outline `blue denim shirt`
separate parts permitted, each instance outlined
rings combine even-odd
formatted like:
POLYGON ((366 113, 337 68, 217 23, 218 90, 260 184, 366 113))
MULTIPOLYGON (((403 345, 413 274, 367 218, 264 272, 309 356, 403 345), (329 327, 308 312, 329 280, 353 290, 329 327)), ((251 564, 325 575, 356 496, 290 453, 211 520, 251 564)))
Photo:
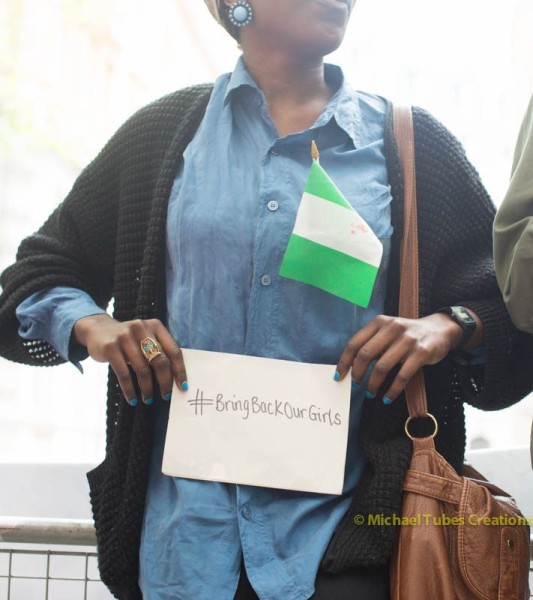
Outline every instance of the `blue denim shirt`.
MULTIPOLYGON (((337 90, 315 124, 308 130, 280 138, 269 115, 264 96, 239 59, 234 72, 217 79, 204 119, 185 153, 172 190, 168 208, 166 274, 169 330, 183 347, 335 365, 348 338, 383 310, 386 274, 391 238, 390 197, 384 154, 384 100, 351 90, 338 67, 326 65, 327 82, 337 90), (384 256, 371 302, 365 310, 309 285, 283 278, 278 274, 311 163, 310 148, 312 138, 318 143, 322 166, 384 244, 384 256)), ((341 496, 324 495, 168 477, 160 473, 168 410, 156 403, 156 430, 140 550, 140 586, 149 600, 233 599, 243 557, 251 584, 261 599, 307 600, 313 593, 317 568, 335 528, 347 509, 365 463, 357 433, 365 387, 352 395, 344 489, 341 496)), ((66 359, 69 355, 69 337, 77 310, 72 290, 57 288, 36 294, 20 305, 21 336, 46 338, 66 359), (44 313, 43 302, 52 301, 65 315, 64 325, 44 313), (69 294, 61 306, 60 297, 69 294)), ((79 317, 99 312, 89 298, 79 292, 79 317)))

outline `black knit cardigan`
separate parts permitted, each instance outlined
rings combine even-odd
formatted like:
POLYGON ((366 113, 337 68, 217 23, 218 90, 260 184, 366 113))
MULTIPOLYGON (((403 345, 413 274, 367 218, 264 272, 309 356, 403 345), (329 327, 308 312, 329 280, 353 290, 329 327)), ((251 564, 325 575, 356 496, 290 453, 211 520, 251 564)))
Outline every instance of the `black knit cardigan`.
MULTIPOLYGON (((30 365, 56 365, 62 360, 45 341, 23 341, 17 334, 16 306, 27 296, 40 289, 62 284, 85 290, 104 308, 114 298, 114 317, 119 320, 166 318, 164 267, 166 210, 172 184, 184 151, 202 119, 213 86, 203 85, 176 92, 142 109, 123 125, 92 163, 82 172, 70 193, 38 231, 21 243, 15 264, 6 269, 0 277, 0 356, 30 365)), ((486 357, 484 366, 461 365, 450 359, 425 369, 430 411, 435 415, 441 428, 435 442, 442 453, 457 469, 463 462, 465 444, 464 401, 488 410, 503 408, 522 398, 531 388, 531 369, 527 369, 522 346, 525 340, 512 326, 499 293, 493 271, 491 235, 494 208, 476 173, 453 136, 424 110, 414 109, 419 225, 420 283, 420 315, 432 314, 439 307, 457 304, 472 308, 484 322, 486 357)), ((98 542, 99 565, 102 579, 117 598, 131 600, 142 597, 138 585, 139 545, 153 431, 153 410, 146 404, 131 408, 123 399, 112 371, 108 383, 106 456, 104 462, 88 474, 98 542)), ((402 480, 412 451, 403 431, 406 410, 403 398, 386 407, 379 397, 365 402, 360 431, 368 465, 348 511, 336 531, 323 558, 322 567, 332 573, 354 566, 385 564, 389 559, 397 531, 394 527, 354 525, 353 516, 378 513, 388 515, 400 512, 402 480)), ((399 244, 402 226, 402 184, 389 104, 385 140, 387 165, 392 194, 392 218, 394 230, 387 288, 386 314, 397 315, 399 244)))

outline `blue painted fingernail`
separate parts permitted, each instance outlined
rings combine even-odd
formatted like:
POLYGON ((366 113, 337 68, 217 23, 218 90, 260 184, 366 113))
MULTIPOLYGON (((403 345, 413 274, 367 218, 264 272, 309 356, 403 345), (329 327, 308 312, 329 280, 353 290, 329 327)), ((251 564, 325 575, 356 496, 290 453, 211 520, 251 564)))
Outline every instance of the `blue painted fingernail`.
POLYGON ((145 404, 150 405, 154 404, 153 403, 153 397, 150 397, 145 399, 145 404))
POLYGON ((340 379, 340 375, 338 371, 335 371, 334 378, 335 381, 339 381, 340 379))
POLYGON ((127 402, 133 407, 137 406, 138 403, 137 398, 133 398, 127 402))
POLYGON ((184 391, 188 391, 189 388, 188 383, 187 381, 183 381, 182 384, 182 390, 184 391))
POLYGON ((166 401, 170 401, 171 399, 171 392, 168 393, 164 395, 164 398, 166 401))
POLYGON ((368 399, 370 399, 374 397, 374 394, 371 392, 367 390, 366 392, 365 390, 365 397, 368 399))
POLYGON ((383 403, 386 405, 390 405, 392 403, 392 399, 388 397, 384 397, 383 399, 383 403))
POLYGON ((359 384, 357 382, 353 381, 352 382, 352 388, 355 390, 359 390, 360 388, 359 384))

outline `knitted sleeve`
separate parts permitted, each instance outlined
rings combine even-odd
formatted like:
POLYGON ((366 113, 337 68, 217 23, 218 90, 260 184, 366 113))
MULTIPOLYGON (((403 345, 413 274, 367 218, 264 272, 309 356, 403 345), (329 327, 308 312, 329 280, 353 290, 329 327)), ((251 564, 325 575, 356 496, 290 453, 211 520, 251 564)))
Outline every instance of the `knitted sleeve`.
POLYGON ((178 160, 201 120, 212 89, 212 85, 200 85, 174 92, 142 108, 121 127, 91 164, 81 173, 69 194, 37 232, 21 242, 15 262, 0 275, 0 355, 17 362, 35 365, 54 365, 63 361, 45 341, 23 341, 18 335, 18 323, 15 313, 16 307, 27 297, 38 290, 58 286, 74 287, 86 291, 103 309, 114 296, 116 319, 134 318, 139 286, 143 289, 153 284, 153 269, 146 269, 144 280, 141 268, 146 252, 155 262, 159 256, 156 251, 165 246, 161 231, 164 226, 165 204, 178 160), (154 231, 150 239, 150 222, 154 231), (158 210, 151 211, 155 203, 158 210))
POLYGON ((18 337, 18 322, 15 315, 16 308, 23 300, 35 291, 60 285, 78 288, 90 294, 101 307, 105 307, 110 300, 112 289, 113 248, 117 215, 115 193, 116 181, 112 174, 115 169, 115 145, 112 141, 82 173, 68 195, 36 233, 23 240, 19 247, 15 263, 1 274, 0 283, 3 289, 0 298, 0 355, 17 362, 38 365, 53 365, 64 361, 45 341, 24 341, 18 337))
POLYGON ((115 134, 98 155, 81 173, 70 192, 36 233, 23 240, 19 247, 15 262, 0 275, 0 284, 3 288, 0 298, 0 355, 16 362, 48 366, 64 362, 50 345, 41 340, 27 341, 18 336, 18 322, 15 315, 16 308, 26 297, 39 290, 56 286, 66 286, 81 289, 90 295, 100 307, 105 308, 113 295, 115 258, 118 225, 128 211, 128 206, 121 206, 121 197, 132 198, 127 193, 136 165, 143 163, 143 158, 148 153, 147 132, 154 126, 158 113, 158 104, 154 103, 137 112, 115 134))
POLYGON ((467 159, 461 145, 446 128, 422 109, 415 109, 415 138, 417 169, 417 188, 419 209, 420 265, 426 279, 421 285, 421 305, 427 315, 443 306, 462 305, 476 312, 483 322, 485 354, 485 364, 480 366, 457 364, 464 400, 479 408, 490 410, 500 409, 515 403, 531 390, 533 382, 530 374, 524 370, 517 372, 518 365, 522 364, 523 343, 507 312, 495 277, 492 248, 492 230, 495 208, 476 171, 467 159))

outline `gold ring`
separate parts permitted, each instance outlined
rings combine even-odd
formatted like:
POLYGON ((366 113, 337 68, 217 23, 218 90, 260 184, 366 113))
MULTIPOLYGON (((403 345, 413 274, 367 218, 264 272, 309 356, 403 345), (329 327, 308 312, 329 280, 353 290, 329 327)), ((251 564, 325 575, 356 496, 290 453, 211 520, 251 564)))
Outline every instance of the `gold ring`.
POLYGON ((425 413, 427 414, 420 417, 408 417, 405 423, 404 428, 407 435, 411 440, 416 439, 411 434, 408 429, 409 423, 415 418, 425 418, 425 417, 429 418, 433 421, 434 427, 434 431, 429 437, 434 438, 437 434, 439 429, 437 419, 430 413, 425 413))
POLYGON ((162 349, 159 343, 154 339, 150 337, 145 337, 140 343, 141 351, 150 364, 154 359, 162 354, 162 349))

